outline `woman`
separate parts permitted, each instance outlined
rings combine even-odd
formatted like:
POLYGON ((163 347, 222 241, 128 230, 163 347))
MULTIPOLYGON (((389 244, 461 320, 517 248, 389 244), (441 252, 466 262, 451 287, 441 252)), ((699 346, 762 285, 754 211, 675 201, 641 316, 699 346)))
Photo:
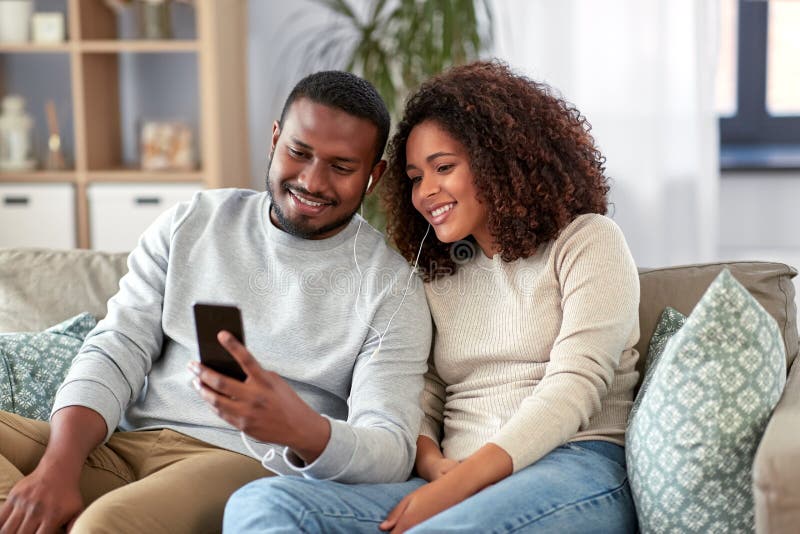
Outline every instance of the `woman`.
POLYGON ((375 532, 380 530, 423 532, 629 532, 637 528, 624 462, 624 434, 636 379, 639 286, 636 268, 621 231, 605 214, 608 188, 603 158, 594 145, 586 120, 546 86, 517 75, 499 62, 480 62, 452 69, 424 84, 408 103, 390 147, 390 166, 383 190, 390 237, 409 262, 422 250, 419 263, 437 332, 422 400, 425 414, 419 435, 415 478, 400 484, 346 486, 328 482, 280 479, 258 481, 239 491, 227 506, 225 527, 232 531, 298 529, 308 532, 375 532), (436 236, 422 241, 430 224, 436 236))

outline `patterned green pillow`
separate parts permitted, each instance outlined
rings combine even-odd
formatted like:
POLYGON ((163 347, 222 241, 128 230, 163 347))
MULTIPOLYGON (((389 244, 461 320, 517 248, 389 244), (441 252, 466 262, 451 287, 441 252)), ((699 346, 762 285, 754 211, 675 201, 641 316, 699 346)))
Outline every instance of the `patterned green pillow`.
POLYGON ((676 332, 680 330, 686 322, 686 318, 683 314, 671 307, 668 307, 663 310, 650 341, 648 351, 647 360, 645 364, 645 374, 629 415, 629 421, 633 419, 634 414, 637 412, 649 384, 651 380, 658 362, 666 347, 667 343, 676 332))
POLYGON ((56 391, 66 375, 72 360, 80 348, 85 337, 96 324, 95 318, 90 313, 83 313, 39 333, 24 333, 0 334, 0 410, 11 412, 33 419, 47 420, 56 391))
POLYGON ((753 532, 754 512, 751 488, 751 469, 753 457, 769 418, 785 384, 785 350, 779 329, 774 320, 725 269, 710 286, 683 326, 667 343, 636 412, 629 421, 626 452, 629 477, 642 532, 697 532, 710 533, 753 532))

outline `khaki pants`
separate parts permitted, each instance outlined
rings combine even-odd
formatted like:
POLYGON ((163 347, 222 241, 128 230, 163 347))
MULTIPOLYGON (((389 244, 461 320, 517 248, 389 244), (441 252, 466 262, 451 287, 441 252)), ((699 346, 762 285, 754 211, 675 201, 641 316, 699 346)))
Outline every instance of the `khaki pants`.
MULTIPOLYGON (((86 508, 74 525, 72 533, 208 533, 221 531, 225 503, 233 492, 250 481, 270 475, 258 461, 246 456, 219 448, 170 430, 116 432, 106 444, 99 446, 88 458, 82 471, 80 485, 86 508)), ((44 452, 50 432, 49 424, 0 411, 0 505, 4 503, 12 487, 35 468, 44 452)))

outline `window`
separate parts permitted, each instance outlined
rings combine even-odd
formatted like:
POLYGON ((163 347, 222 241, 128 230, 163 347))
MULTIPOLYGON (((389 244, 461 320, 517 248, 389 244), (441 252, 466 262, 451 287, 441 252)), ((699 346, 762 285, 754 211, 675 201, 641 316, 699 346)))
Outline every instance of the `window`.
POLYGON ((715 84, 716 93, 715 97, 716 111, 720 117, 731 117, 735 115, 737 93, 736 89, 737 57, 738 0, 720 0, 720 12, 718 54, 719 53, 715 84))
POLYGON ((741 167, 733 162, 737 157, 749 160, 748 167, 800 167, 800 0, 721 0, 720 66, 718 70, 717 107, 720 117, 720 128, 722 167, 726 166, 726 156, 736 156, 727 162, 731 167, 741 167))
POLYGON ((800 115, 800 34, 800 1, 783 1, 769 4, 767 32, 767 109, 771 115, 800 115))

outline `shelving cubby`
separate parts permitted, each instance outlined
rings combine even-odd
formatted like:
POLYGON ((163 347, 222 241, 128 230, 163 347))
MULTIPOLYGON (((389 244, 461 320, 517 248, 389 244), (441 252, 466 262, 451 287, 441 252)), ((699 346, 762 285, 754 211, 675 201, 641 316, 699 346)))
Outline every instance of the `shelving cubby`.
MULTIPOLYGON (((129 184, 133 201, 119 209, 139 210, 143 191, 148 191, 149 208, 163 189, 165 199, 172 201, 176 191, 188 190, 193 183, 198 188, 249 187, 246 97, 246 0, 195 0, 191 6, 173 3, 172 22, 177 22, 174 40, 141 40, 133 37, 131 12, 120 15, 101 0, 36 0, 35 10, 63 10, 67 24, 67 41, 51 45, 28 43, 0 44, 0 96, 12 91, 35 96, 34 107, 28 107, 36 122, 37 147, 47 135, 43 103, 48 97, 56 100, 62 139, 70 169, 62 171, 38 170, 0 173, 0 192, 4 185, 70 183, 74 188, 75 241, 71 246, 101 248, 107 245, 92 243, 91 235, 111 235, 105 221, 90 217, 105 210, 91 209, 90 198, 108 198, 101 194, 90 194, 90 189, 129 184), (143 120, 180 120, 193 128, 196 165, 194 169, 156 172, 139 169, 138 160, 139 129, 143 120), (36 70, 40 62, 43 82, 33 90, 15 83, 24 69, 36 70)), ((130 227, 120 234, 135 234, 130 227)), ((0 247, 4 244, 0 228, 0 247)))

